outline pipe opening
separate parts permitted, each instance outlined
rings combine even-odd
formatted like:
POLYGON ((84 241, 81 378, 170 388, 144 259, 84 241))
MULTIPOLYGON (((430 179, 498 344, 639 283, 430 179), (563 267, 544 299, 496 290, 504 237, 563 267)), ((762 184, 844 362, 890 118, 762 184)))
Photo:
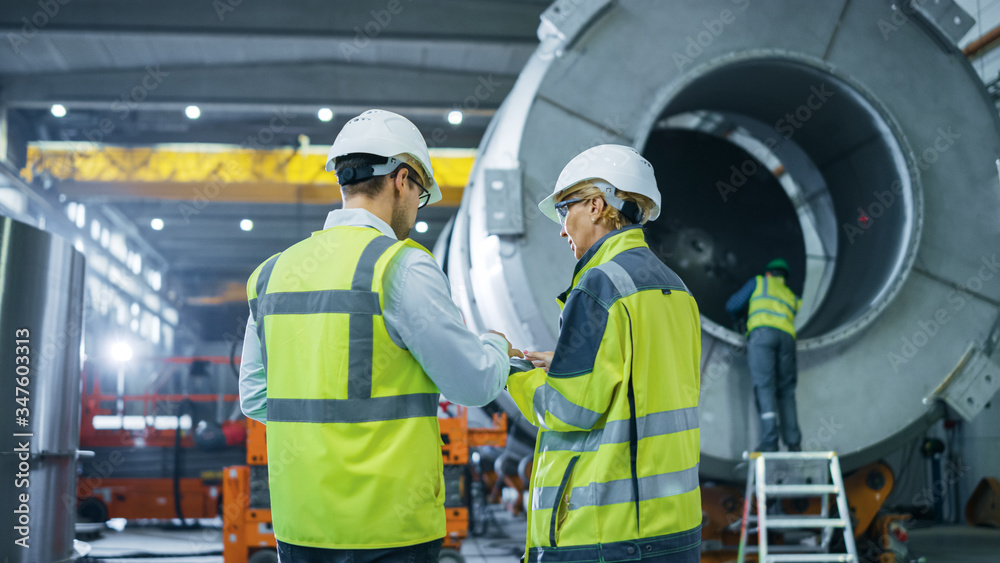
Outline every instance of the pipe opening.
POLYGON ((684 86, 666 103, 641 150, 656 170, 664 201, 662 217, 647 227, 652 249, 687 282, 699 303, 705 321, 703 329, 732 343, 741 341, 724 309, 726 299, 774 258, 786 258, 792 269, 788 285, 804 299, 796 322, 801 347, 823 346, 850 336, 871 321, 889 301, 904 278, 900 274, 914 250, 914 190, 903 153, 889 125, 857 88, 828 72, 802 63, 778 59, 757 59, 725 65, 702 73, 684 86))

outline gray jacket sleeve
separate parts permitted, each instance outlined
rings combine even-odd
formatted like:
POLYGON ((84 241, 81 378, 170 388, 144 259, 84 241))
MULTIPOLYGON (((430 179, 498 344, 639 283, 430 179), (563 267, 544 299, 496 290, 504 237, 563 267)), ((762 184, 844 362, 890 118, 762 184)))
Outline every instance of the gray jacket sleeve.
POLYGON ((261 349, 254 320, 251 315, 248 319, 241 360, 239 380, 239 390, 241 410, 247 417, 266 424, 267 420, 267 381, 262 362, 261 349))
POLYGON ((510 368, 506 343, 502 337, 491 333, 481 336, 472 333, 465 325, 459 310, 451 298, 450 286, 446 276, 430 255, 417 249, 404 249, 387 270, 385 278, 385 302, 384 319, 391 336, 411 352, 448 401, 467 406, 482 406, 493 400, 503 391, 510 368))

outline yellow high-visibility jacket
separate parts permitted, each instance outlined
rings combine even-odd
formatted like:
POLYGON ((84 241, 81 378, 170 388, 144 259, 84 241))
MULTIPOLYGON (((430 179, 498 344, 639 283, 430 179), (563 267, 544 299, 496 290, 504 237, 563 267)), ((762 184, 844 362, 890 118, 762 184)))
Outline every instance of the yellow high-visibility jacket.
POLYGON ((748 310, 747 329, 747 335, 755 328, 763 326, 775 328, 789 333, 793 337, 797 336, 794 325, 795 316, 801 306, 801 300, 787 286, 781 277, 757 275, 756 280, 756 287, 750 298, 748 310))
POLYGON ((539 427, 531 476, 531 500, 528 518, 528 561, 577 561, 624 560, 669 555, 677 561, 698 561, 702 515, 698 471, 700 449, 698 419, 700 344, 700 319, 696 302, 680 278, 649 250, 640 226, 632 225, 603 237, 579 260, 570 289, 561 296, 560 334, 549 371, 538 369, 510 375, 508 389, 526 418, 539 427))
POLYGON ((248 280, 248 296, 258 332, 267 383, 267 444, 272 517, 275 536, 283 542, 316 548, 355 549, 399 547, 430 541, 445 536, 444 487, 440 429, 437 416, 439 391, 410 352, 397 346, 388 334, 381 314, 384 304, 383 275, 392 258, 407 246, 427 250, 412 241, 397 241, 370 227, 337 226, 314 234, 260 265, 248 280))

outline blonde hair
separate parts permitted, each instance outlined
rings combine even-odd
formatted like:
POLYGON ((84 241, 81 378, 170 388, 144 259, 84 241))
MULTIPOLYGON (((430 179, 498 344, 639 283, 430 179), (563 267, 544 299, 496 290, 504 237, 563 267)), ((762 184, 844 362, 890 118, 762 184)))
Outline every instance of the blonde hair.
MULTIPOLYGON (((633 223, 628 219, 617 209, 605 201, 605 206, 597 222, 611 230, 618 230, 633 223)), ((589 200, 599 196, 604 200, 602 190, 589 182, 582 183, 560 195, 558 201, 574 198, 578 198, 582 200, 589 200)), ((615 189, 615 196, 624 201, 630 201, 635 203, 641 208, 644 224, 655 204, 650 198, 642 195, 615 189)))

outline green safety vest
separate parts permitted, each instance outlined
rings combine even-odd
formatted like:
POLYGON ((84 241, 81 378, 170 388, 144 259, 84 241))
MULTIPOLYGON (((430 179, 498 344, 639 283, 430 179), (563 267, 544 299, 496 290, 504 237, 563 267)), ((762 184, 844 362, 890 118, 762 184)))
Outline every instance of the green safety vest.
POLYGON ((383 276, 392 259, 407 247, 426 249, 413 241, 397 241, 370 227, 339 226, 316 233, 263 263, 248 280, 248 299, 256 323, 267 381, 267 444, 270 493, 274 535, 283 542, 310 547, 338 549, 386 548, 413 545, 443 537, 446 532, 442 451, 437 412, 440 392, 410 352, 397 346, 387 332, 381 312, 385 302, 383 276))
POLYGON ((747 325, 747 335, 756 327, 771 327, 787 332, 795 338, 796 334, 794 324, 795 316, 801 304, 801 300, 786 286, 783 278, 758 275, 756 279, 756 287, 750 298, 747 325))
POLYGON ((529 421, 540 427, 533 460, 526 561, 592 561, 599 557, 632 559, 698 550, 702 513, 698 474, 700 447, 698 408, 700 381, 700 319, 697 305, 684 283, 650 251, 637 225, 610 234, 595 245, 597 251, 579 261, 570 290, 559 299, 562 309, 560 333, 549 372, 539 369, 512 374, 508 380, 510 394, 529 421))

